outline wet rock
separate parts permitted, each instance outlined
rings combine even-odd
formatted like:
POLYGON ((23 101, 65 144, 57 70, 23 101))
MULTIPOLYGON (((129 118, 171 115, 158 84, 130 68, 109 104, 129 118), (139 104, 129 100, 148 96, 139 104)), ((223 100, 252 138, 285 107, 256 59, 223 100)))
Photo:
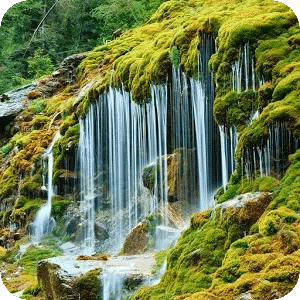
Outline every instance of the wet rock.
POLYGON ((272 193, 266 192, 257 192, 255 193, 248 193, 236 196, 231 200, 225 202, 216 206, 216 209, 220 207, 222 208, 223 212, 229 211, 231 215, 235 216, 239 221, 249 225, 248 227, 255 223, 265 211, 272 199, 272 193))
POLYGON ((197 154, 195 149, 178 149, 176 152, 168 157, 168 202, 185 201, 189 202, 194 199, 198 199, 199 188, 198 184, 197 169, 197 154))
POLYGON ((37 269, 38 280, 43 293, 46 300, 76 300, 81 299, 98 300, 102 300, 103 279, 102 274, 109 274, 111 270, 121 270, 124 280, 124 289, 131 290, 135 288, 150 278, 152 269, 155 265, 155 260, 153 255, 142 255, 111 257, 106 260, 76 260, 76 256, 65 256, 52 258, 39 262, 37 269))
POLYGON ((2 118, 9 117, 14 117, 18 114, 25 109, 26 105, 25 101, 27 98, 27 93, 31 91, 36 87, 36 83, 32 83, 32 84, 27 85, 6 93, 0 96, 0 121, 2 118))
POLYGON ((246 293, 245 293, 236 298, 235 300, 253 300, 253 299, 252 295, 248 292, 246 293))
POLYGON ((149 235, 148 230, 150 225, 148 220, 144 220, 143 221, 136 225, 126 237, 123 246, 123 253, 126 255, 131 255, 140 253, 144 252, 149 240, 149 235))
POLYGON ((163 157, 151 165, 144 168, 142 176, 144 186, 148 188, 152 192, 156 192, 160 198, 160 190, 154 191, 155 180, 163 180, 164 175, 163 170, 166 163, 167 163, 168 198, 169 203, 170 202, 184 201, 182 202, 190 203, 196 199, 198 199, 199 190, 197 172, 197 154, 195 149, 177 149, 174 153, 163 157))
POLYGON ((75 84, 77 77, 76 72, 76 68, 87 55, 88 54, 75 54, 65 58, 57 70, 47 77, 39 81, 35 89, 31 91, 27 94, 28 98, 33 99, 40 97, 44 97, 47 98, 52 96, 59 92, 63 88, 70 84, 75 84))
POLYGON ((98 220, 96 220, 94 226, 96 240, 97 239, 101 241, 103 241, 109 238, 109 234, 107 230, 103 224, 98 220))
POLYGON ((66 212, 64 216, 66 227, 66 229, 67 233, 71 235, 77 232, 79 227, 82 220, 81 212, 79 207, 75 204, 71 204, 66 212))
POLYGON ((74 243, 71 242, 67 242, 59 246, 62 251, 63 249, 63 251, 65 255, 70 254, 68 255, 78 252, 78 248, 77 247, 74 243))
POLYGON ((19 233, 15 233, 12 235, 12 239, 15 241, 16 241, 20 240, 23 236, 23 235, 19 233))

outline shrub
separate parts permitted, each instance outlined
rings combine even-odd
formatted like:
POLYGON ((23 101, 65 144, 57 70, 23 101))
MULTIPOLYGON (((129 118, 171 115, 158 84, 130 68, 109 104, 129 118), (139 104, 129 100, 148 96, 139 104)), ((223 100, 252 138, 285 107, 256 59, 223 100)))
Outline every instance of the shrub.
POLYGON ((8 142, 10 143, 8 143, 0 148, 0 150, 2 153, 2 154, 6 156, 11 150, 13 145, 11 144, 13 143, 8 142))

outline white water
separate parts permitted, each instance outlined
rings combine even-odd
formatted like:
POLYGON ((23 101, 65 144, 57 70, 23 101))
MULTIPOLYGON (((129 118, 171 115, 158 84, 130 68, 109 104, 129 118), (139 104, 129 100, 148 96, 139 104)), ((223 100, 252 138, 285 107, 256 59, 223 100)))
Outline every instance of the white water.
POLYGON ((268 136, 264 137, 258 146, 246 149, 243 154, 244 175, 250 180, 253 176, 273 176, 280 180, 283 173, 288 167, 288 156, 296 151, 300 147, 299 140, 292 136, 292 132, 282 123, 276 122, 270 126, 268 136))
POLYGON ((103 288, 103 300, 120 300, 122 296, 122 292, 125 278, 126 276, 126 272, 130 271, 130 268, 120 267, 109 267, 111 268, 106 268, 102 271, 101 276, 103 288))
MULTIPOLYGON (((125 236, 138 222, 142 217, 150 214, 168 203, 167 168, 167 153, 172 153, 176 148, 192 149, 196 151, 195 171, 186 184, 184 190, 188 204, 192 211, 208 208, 212 201, 212 195, 221 182, 221 168, 219 164, 220 148, 218 131, 213 119, 212 108, 214 93, 213 79, 207 67, 208 60, 214 49, 212 39, 207 38, 199 59, 201 77, 200 81, 189 78, 179 70, 174 67, 170 84, 151 86, 151 102, 141 105, 133 102, 130 94, 123 89, 110 88, 108 92, 100 95, 98 100, 92 104, 86 117, 80 121, 80 135, 79 152, 81 176, 81 207, 85 221, 82 238, 86 252, 93 253, 96 245, 94 224, 97 212, 107 210, 111 219, 108 225, 109 239, 101 245, 101 251, 115 252, 119 251, 125 236), (153 193, 151 197, 148 190, 142 184, 141 175, 144 168, 150 165, 156 165, 156 173, 153 193), (199 191, 194 193, 196 185, 199 191)), ((183 165, 187 165, 190 159, 184 150, 183 159, 183 165)), ((168 226, 168 217, 161 225, 168 226)), ((184 167, 183 173, 188 169, 184 167)))
MULTIPOLYGON (((255 61, 254 56, 251 52, 251 48, 249 42, 242 45, 240 49, 239 58, 233 63, 232 68, 231 85, 233 90, 237 91, 239 93, 252 89, 254 92, 256 89, 256 85, 260 86, 264 82, 261 80, 257 81, 255 71, 255 61)), ((228 128, 225 126, 219 126, 221 145, 222 178, 224 190, 226 190, 226 186, 228 182, 231 175, 235 169, 235 158, 234 158, 238 137, 237 131, 235 127, 228 128)), ((252 113, 249 119, 249 125, 253 122, 254 119, 258 118, 259 114, 258 110, 253 109, 252 113)))
POLYGON ((86 248, 88 252, 93 252, 95 244, 94 222, 95 218, 95 207, 103 208, 105 197, 109 199, 109 205, 110 215, 115 217, 109 227, 110 237, 108 250, 115 252, 120 250, 124 238, 131 229, 136 226, 141 215, 148 215, 156 208, 159 198, 163 198, 162 201, 166 201, 166 163, 162 161, 162 156, 166 154, 166 106, 167 94, 166 85, 152 87, 153 101, 145 105, 141 106, 133 102, 129 93, 111 88, 108 92, 100 96, 99 101, 91 106, 87 117, 81 121, 80 147, 81 177, 81 183, 82 195, 81 206, 86 218, 86 224, 83 238, 86 242, 86 248), (160 180, 156 180, 156 196, 150 201, 143 201, 145 189, 141 180, 142 171, 144 167, 158 160, 160 167, 160 180), (161 192, 158 197, 158 188, 161 192))
POLYGON ((37 213, 36 218, 33 224, 33 233, 35 242, 39 242, 42 236, 46 234, 50 234, 55 226, 55 220, 51 216, 51 206, 52 198, 54 194, 54 187, 52 177, 53 179, 53 156, 52 149, 54 144, 60 137, 59 130, 54 137, 50 145, 46 151, 43 158, 46 165, 48 169, 47 182, 47 202, 39 209, 37 213))
POLYGON ((250 89, 255 90, 256 88, 255 64, 254 57, 251 53, 250 46, 249 42, 241 46, 238 60, 233 63, 232 68, 232 88, 238 92, 246 91, 250 89))
MULTIPOLYGON (((238 60, 233 63, 232 68, 232 89, 240 93, 241 92, 251 89, 255 92, 257 83, 259 87, 264 81, 260 80, 256 83, 255 64, 254 56, 251 52, 250 45, 251 44, 247 43, 240 47, 240 52, 238 60)), ((238 137, 238 135, 235 127, 228 128, 225 126, 219 126, 221 145, 222 176, 224 191, 231 175, 235 169, 235 158, 234 158, 238 137)), ((249 120, 250 125, 255 119, 259 117, 259 111, 253 109, 252 113, 249 120)), ((246 175, 250 172, 248 167, 246 167, 246 175)), ((248 162, 245 162, 247 166, 248 162)))
POLYGON ((224 190, 225 191, 226 190, 226 186, 231 175, 235 169, 236 164, 235 163, 235 159, 234 157, 238 138, 236 129, 233 127, 228 128, 224 126, 219 126, 219 130, 221 139, 221 143, 222 165, 222 179, 224 190))

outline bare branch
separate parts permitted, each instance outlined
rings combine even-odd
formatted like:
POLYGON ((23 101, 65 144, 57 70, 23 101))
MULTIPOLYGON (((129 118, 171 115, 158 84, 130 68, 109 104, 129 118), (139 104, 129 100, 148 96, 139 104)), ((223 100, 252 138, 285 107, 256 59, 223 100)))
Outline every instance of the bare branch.
POLYGON ((44 16, 40 23, 39 23, 32 36, 23 56, 23 58, 24 58, 27 52, 27 48, 28 50, 37 32, 49 14, 59 2, 61 0, 57 0, 48 11, 44 16))

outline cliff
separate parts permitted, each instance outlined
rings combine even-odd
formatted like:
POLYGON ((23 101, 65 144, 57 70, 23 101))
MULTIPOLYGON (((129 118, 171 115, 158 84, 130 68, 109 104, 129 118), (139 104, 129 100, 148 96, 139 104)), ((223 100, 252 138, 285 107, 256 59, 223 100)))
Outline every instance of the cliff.
MULTIPOLYGON (((82 239, 82 231, 92 232, 92 238, 96 237, 96 250, 103 249, 110 243, 111 227, 114 222, 128 227, 145 217, 144 208, 152 205, 161 211, 151 211, 150 220, 167 219, 167 225, 173 222, 162 210, 164 201, 183 218, 196 208, 204 211, 193 214, 188 229, 183 232, 175 247, 169 251, 167 258, 167 270, 157 286, 140 288, 132 299, 276 299, 290 292, 296 283, 300 269, 299 219, 300 109, 299 105, 300 31, 297 17, 288 7, 276 1, 172 0, 163 3, 146 24, 131 30, 88 53, 68 57, 53 74, 42 78, 22 91, 27 94, 14 101, 14 93, 3 95, 0 107, 8 108, 9 112, 2 112, 0 130, 0 207, 1 261, 5 262, 5 282, 11 291, 25 289, 28 275, 35 277, 37 271, 26 271, 27 262, 19 262, 17 251, 32 231, 32 223, 39 208, 46 203, 45 179, 48 171, 44 155, 58 130, 62 136, 53 144, 53 178, 57 191, 52 199, 51 214, 57 223, 53 233, 58 240, 77 242, 82 239), (17 286, 7 274, 16 274, 17 266, 25 269, 17 286), (121 165, 127 162, 144 170, 138 179, 135 171, 121 165), (130 190, 139 195, 134 200, 129 196, 122 202, 114 203, 130 190), (205 195, 214 192, 214 204, 207 207, 205 195), (197 108, 195 102, 202 96, 208 106, 197 108), (131 187, 142 178, 146 187, 135 189, 131 187), (205 129, 197 131, 198 123, 203 119, 207 120, 202 124, 205 129), (134 136, 138 129, 144 133, 144 139, 134 136), (118 161, 114 162, 109 150, 119 155, 118 161), (89 173, 85 182, 82 170, 85 166, 89 173), (203 192, 205 177, 209 181, 207 190, 203 192), (121 187, 116 197, 111 190, 121 187), (93 216, 92 227, 85 230, 93 216), (113 215, 108 209, 118 207, 113 215), (151 134, 159 137, 151 141, 151 134), (81 211, 82 202, 87 210, 81 211), (140 155, 144 150, 146 159, 140 155), (202 133, 202 142, 197 141, 202 133), (205 118, 200 114, 208 112, 205 118)), ((43 251, 39 258, 60 254, 50 241, 51 251, 29 248, 28 253, 43 251)), ((36 287, 28 295, 40 294, 36 287)))

